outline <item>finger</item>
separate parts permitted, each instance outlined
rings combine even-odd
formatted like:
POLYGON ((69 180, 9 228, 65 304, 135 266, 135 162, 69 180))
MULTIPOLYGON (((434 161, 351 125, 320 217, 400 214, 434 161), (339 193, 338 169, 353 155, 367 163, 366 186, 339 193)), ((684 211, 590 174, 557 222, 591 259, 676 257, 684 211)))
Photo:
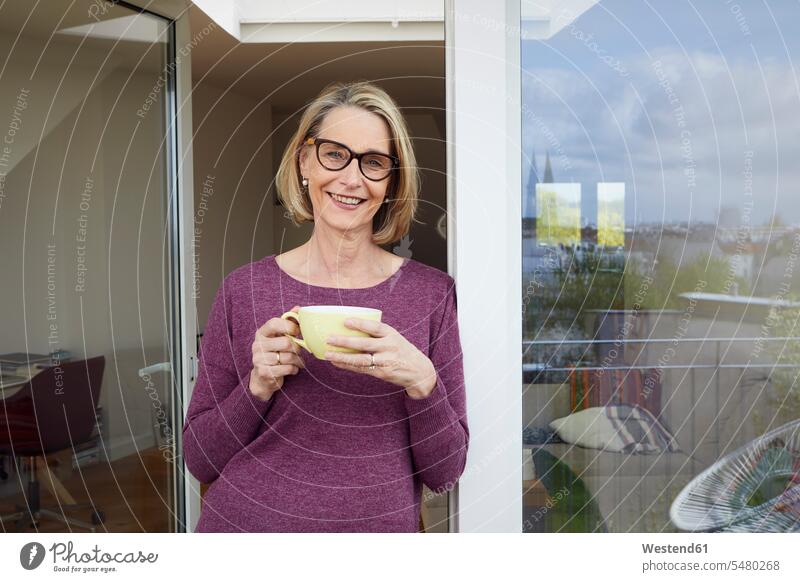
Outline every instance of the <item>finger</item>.
MULTIPOLYGON (((276 318, 272 318, 258 329, 256 335, 259 335, 263 337, 274 337, 286 334, 297 336, 300 332, 299 324, 290 319, 276 318)), ((298 313, 300 309, 300 306, 295 305, 290 311, 298 313)))
POLYGON ((326 341, 329 345, 354 349, 363 352, 368 352, 373 353, 381 350, 378 338, 369 337, 343 336, 332 335, 327 338, 326 341))
POLYGON ((291 352, 299 354, 301 349, 299 345, 298 345, 289 338, 285 336, 279 336, 275 337, 270 337, 266 338, 258 337, 254 340, 254 350, 263 351, 269 351, 276 352, 280 351, 285 352, 291 352))
POLYGON ((291 320, 279 318, 272 318, 258 330, 257 335, 260 335, 264 337, 275 337, 286 334, 297 336, 300 332, 298 324, 291 320))
POLYGON ((259 351, 254 356, 254 362, 264 365, 272 366, 281 365, 286 365, 290 364, 295 365, 301 368, 305 368, 305 361, 298 355, 293 352, 275 351, 259 351))
POLYGON ((369 354, 355 354, 336 352, 326 352, 326 358, 333 362, 358 367, 363 367, 370 366, 372 362, 372 356, 369 354))
POLYGON ((297 374, 299 371, 296 366, 290 364, 288 365, 282 365, 276 366, 264 365, 258 366, 258 375, 265 380, 277 379, 284 376, 297 374))
POLYGON ((349 318, 343 323, 346 327, 363 331, 375 337, 384 337, 389 335, 394 330, 389 325, 382 322, 358 318, 349 318))
POLYGON ((368 369, 364 366, 352 365, 352 364, 334 359, 331 359, 331 364, 338 368, 362 372, 368 369))
POLYGON ((271 368, 276 377, 291 375, 295 375, 299 372, 299 368, 292 364, 284 364, 277 366, 272 366, 271 368))
POLYGON ((306 367, 305 363, 301 356, 294 353, 285 353, 281 352, 281 363, 285 363, 292 364, 304 370, 306 367))

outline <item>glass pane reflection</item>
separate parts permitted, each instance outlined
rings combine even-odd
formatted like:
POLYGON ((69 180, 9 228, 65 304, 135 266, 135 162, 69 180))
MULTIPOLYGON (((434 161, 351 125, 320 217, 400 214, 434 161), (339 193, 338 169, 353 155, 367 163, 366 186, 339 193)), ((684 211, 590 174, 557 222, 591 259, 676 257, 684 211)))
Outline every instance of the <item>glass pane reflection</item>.
POLYGON ((0 264, 5 275, 0 286, 0 532, 83 532, 90 528, 115 532, 175 532, 178 516, 174 414, 178 411, 172 376, 167 372, 139 373, 144 368, 173 359, 173 298, 166 135, 169 92, 167 61, 169 22, 110 2, 85 2, 5 3, 0 10, 0 52, 8 56, 0 84, 0 264))
MULTIPOLYGON (((749 459, 752 475, 767 474, 764 464, 771 457, 782 458, 781 492, 749 479, 723 486, 755 488, 742 499, 774 499, 800 484, 800 453, 787 438, 756 446, 762 436, 800 417, 800 395, 796 383, 800 361, 800 331, 794 326, 800 313, 800 176, 796 160, 800 125, 800 86, 794 65, 800 42, 787 25, 800 19, 800 5, 785 1, 730 5, 712 1, 639 3, 616 0, 546 3, 522 2, 523 281, 523 531, 572 531, 647 532, 680 531, 669 515, 674 500, 692 479, 744 446, 761 453, 749 459)), ((732 529, 800 528, 800 512, 787 511, 770 520, 740 520, 732 529)))

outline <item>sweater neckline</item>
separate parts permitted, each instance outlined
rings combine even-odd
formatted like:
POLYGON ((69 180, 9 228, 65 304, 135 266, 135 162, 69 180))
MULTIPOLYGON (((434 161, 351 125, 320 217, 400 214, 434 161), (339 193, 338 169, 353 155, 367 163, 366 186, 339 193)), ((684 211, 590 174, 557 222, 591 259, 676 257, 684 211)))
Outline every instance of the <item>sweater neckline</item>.
POLYGON ((298 280, 281 269, 277 262, 276 255, 271 255, 266 258, 276 270, 281 278, 287 280, 296 286, 304 289, 324 291, 333 291, 338 293, 347 292, 364 292, 381 290, 384 287, 389 285, 394 280, 399 277, 410 263, 411 259, 407 257, 404 258, 403 262, 399 268, 387 278, 381 282, 371 287, 354 288, 346 288, 326 287, 314 285, 298 280))

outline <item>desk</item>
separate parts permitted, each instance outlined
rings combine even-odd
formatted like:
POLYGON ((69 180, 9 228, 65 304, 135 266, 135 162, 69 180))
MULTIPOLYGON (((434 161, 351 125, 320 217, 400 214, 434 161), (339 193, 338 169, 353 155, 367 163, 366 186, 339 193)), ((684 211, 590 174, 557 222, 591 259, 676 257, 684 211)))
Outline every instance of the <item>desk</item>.
POLYGON ((6 398, 10 396, 23 386, 35 375, 42 371, 36 364, 31 364, 33 365, 18 367, 15 369, 9 369, 4 366, 4 372, 0 374, 0 398, 6 398))
POLYGON ((0 354, 0 398, 6 398, 15 392, 43 369, 37 366, 45 364, 48 366, 71 360, 71 355, 69 351, 61 349, 46 354, 23 352, 4 353, 0 354))

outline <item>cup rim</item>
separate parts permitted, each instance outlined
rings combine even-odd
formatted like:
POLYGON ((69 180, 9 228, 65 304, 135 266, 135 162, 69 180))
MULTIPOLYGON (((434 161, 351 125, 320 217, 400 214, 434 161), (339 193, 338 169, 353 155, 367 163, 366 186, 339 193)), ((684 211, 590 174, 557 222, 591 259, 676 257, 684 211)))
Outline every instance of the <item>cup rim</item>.
POLYGON ((374 315, 381 314, 381 310, 372 308, 351 306, 329 305, 316 305, 314 306, 308 306, 300 307, 300 312, 306 311, 313 313, 333 313, 340 314, 345 312, 350 313, 358 313, 374 315))

